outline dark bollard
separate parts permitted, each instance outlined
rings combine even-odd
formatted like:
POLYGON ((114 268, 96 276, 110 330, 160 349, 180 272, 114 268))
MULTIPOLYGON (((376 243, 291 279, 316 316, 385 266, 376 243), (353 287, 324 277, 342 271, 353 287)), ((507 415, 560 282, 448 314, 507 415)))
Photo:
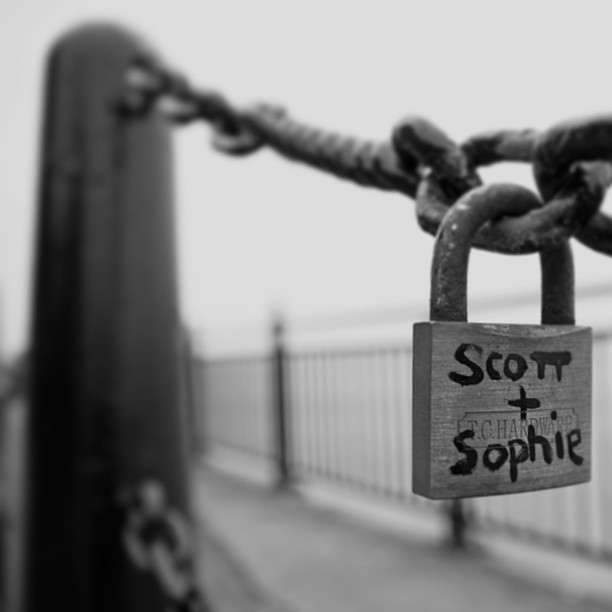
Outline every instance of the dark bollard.
POLYGON ((169 128, 158 115, 128 119, 118 111, 127 66, 144 48, 138 40, 121 29, 105 25, 80 28, 61 39, 50 55, 47 75, 33 313, 28 472, 28 502, 24 568, 21 583, 25 612, 60 610, 67 612, 161 612, 176 604, 169 591, 180 583, 160 582, 153 557, 136 562, 164 539, 159 534, 170 527, 169 515, 186 527, 189 514, 187 446, 176 279, 169 128))

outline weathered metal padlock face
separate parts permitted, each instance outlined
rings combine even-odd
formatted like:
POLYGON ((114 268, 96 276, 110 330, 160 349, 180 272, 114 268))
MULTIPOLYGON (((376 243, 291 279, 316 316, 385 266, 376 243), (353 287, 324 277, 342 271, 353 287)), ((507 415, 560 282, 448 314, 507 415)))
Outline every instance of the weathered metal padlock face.
POLYGON ((591 469, 591 410, 592 344, 591 329, 586 327, 542 325, 513 325, 443 322, 423 322, 414 325, 413 364, 413 492, 434 499, 495 495, 551 488, 590 481, 591 469))

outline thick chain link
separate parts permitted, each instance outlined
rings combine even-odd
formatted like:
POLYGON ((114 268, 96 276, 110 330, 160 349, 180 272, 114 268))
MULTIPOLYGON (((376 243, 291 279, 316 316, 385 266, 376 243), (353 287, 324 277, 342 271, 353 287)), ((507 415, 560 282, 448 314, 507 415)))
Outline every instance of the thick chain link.
MULTIPOLYGON (((548 148, 548 134, 555 130, 539 135, 532 131, 502 131, 474 137, 460 147, 454 143, 436 127, 422 118, 409 118, 400 123, 394 133, 394 142, 417 156, 425 170, 416 197, 418 222, 425 231, 435 234, 449 209, 460 197, 481 184, 480 178, 476 172, 477 167, 503 161, 533 161, 537 174, 540 152, 548 148)), ((576 234, 588 237, 592 232, 590 225, 604 216, 597 212, 603 201, 607 187, 612 177, 612 167, 608 162, 592 162, 565 166, 554 189, 550 190, 543 201, 534 193, 524 187, 515 193, 516 211, 531 210, 519 216, 508 216, 483 226, 474 239, 473 246, 491 251, 514 254, 531 253, 555 246, 576 234)))
POLYGON ((125 510, 123 537, 126 553, 135 568, 140 571, 152 573, 168 602, 168 610, 172 612, 210 612, 210 607, 197 585, 194 569, 193 540, 190 527, 186 519, 179 511, 168 506, 164 489, 160 482, 153 480, 144 480, 136 489, 122 492, 120 501, 125 510))
POLYGON ((190 87, 186 79, 146 59, 139 59, 127 76, 129 88, 126 97, 122 102, 122 109, 132 115, 136 115, 149 112, 155 103, 175 122, 182 124, 201 119, 210 123, 213 130, 212 145, 218 150, 231 155, 243 155, 251 153, 266 145, 289 159, 300 161, 361 185, 397 191, 414 198, 420 179, 415 158, 397 152, 391 143, 377 143, 355 139, 318 129, 293 120, 280 108, 261 104, 239 111, 232 107, 219 93, 190 87))
POLYGON ((542 133, 531 130, 504 130, 478 135, 459 145, 432 123, 420 117, 409 117, 396 126, 388 142, 367 142, 323 130, 295 121, 281 108, 263 104, 239 110, 217 92, 193 88, 186 79, 149 58, 139 58, 126 75, 128 87, 120 108, 132 116, 149 113, 155 105, 177 123, 183 124, 202 119, 210 123, 213 129, 213 147, 229 155, 247 155, 266 145, 284 156, 365 186, 400 192, 416 200, 417 220, 425 231, 435 234, 450 207, 467 192, 482 185, 477 168, 505 161, 532 163, 539 194, 520 188, 517 192, 517 216, 507 216, 484 225, 476 235, 473 246, 490 251, 513 254, 532 253, 557 245, 573 236, 594 250, 612 256, 612 220, 599 210, 612 179, 612 115, 564 122, 542 133))

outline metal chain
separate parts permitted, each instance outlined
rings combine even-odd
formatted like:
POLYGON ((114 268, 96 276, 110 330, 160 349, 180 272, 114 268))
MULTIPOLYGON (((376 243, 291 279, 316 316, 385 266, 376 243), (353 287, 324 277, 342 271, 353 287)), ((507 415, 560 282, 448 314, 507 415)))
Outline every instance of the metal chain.
POLYGON ((144 480, 136 489, 124 492, 120 497, 121 504, 125 510, 123 537, 126 553, 135 568, 141 571, 152 573, 167 599, 169 612, 210 612, 211 608, 197 585, 194 568, 191 531, 186 519, 180 512, 168 507, 164 487, 157 480, 144 480))
POLYGON ((131 116, 147 115, 155 106, 177 123, 186 124, 198 120, 208 121, 213 129, 213 146, 219 151, 232 155, 248 155, 266 145, 284 156, 365 186, 400 192, 416 200, 417 220, 425 231, 435 234, 450 206, 466 193, 483 184, 477 172, 479 167, 505 161, 532 163, 539 194, 521 188, 516 208, 517 214, 487 223, 477 233, 472 246, 486 250, 512 254, 531 253, 555 246, 573 236, 596 251, 612 256, 612 220, 599 210, 612 179, 612 115, 571 121, 559 124, 544 132, 508 130, 480 134, 459 145, 429 121, 418 117, 406 118, 395 127, 388 142, 363 141, 306 125, 293 119, 281 108, 262 104, 239 110, 216 91, 193 88, 186 78, 148 56, 135 61, 126 74, 127 92, 119 107, 131 116))
POLYGON ((282 109, 268 105, 257 105, 241 111, 235 108, 222 96, 216 92, 192 88, 186 79, 147 58, 140 58, 127 74, 128 94, 122 102, 122 109, 132 115, 147 114, 158 100, 161 110, 175 122, 185 124, 201 119, 210 123, 213 129, 213 148, 230 155, 243 155, 251 153, 266 145, 289 159, 300 161, 362 185, 397 191, 414 198, 420 178, 417 171, 418 163, 414 157, 395 150, 391 143, 377 143, 355 139, 318 129, 291 119, 282 109))

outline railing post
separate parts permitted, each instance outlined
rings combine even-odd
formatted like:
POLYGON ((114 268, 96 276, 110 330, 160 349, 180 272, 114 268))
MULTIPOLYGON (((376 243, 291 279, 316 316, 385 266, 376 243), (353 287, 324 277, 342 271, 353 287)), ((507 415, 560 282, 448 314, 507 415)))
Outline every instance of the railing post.
POLYGON ((206 363, 205 356, 200 353, 195 353, 192 357, 192 381, 194 392, 194 423, 195 431, 194 436, 195 454, 199 460, 203 459, 206 455, 208 450, 208 435, 207 426, 208 420, 206 410, 207 410, 206 399, 207 395, 206 380, 206 363))
POLYGON ((291 466, 290 416, 287 389, 287 382, 286 369, 287 361, 285 341, 285 325, 281 316, 276 314, 272 323, 272 383, 274 431, 275 436, 276 482, 278 489, 286 489, 291 486, 293 478, 291 466))
POLYGON ((169 608, 168 595, 152 572, 132 561, 126 542, 126 519, 136 507, 143 515, 152 508, 167 508, 186 521, 189 514, 187 444, 181 371, 181 339, 176 289, 169 128, 159 115, 127 119, 117 109, 124 91, 126 70, 135 57, 148 50, 134 37, 119 28, 102 25, 81 28, 63 37, 51 52, 47 75, 32 331, 31 390, 29 401, 27 521, 22 589, 26 612, 45 612, 56 609, 65 612, 161 612, 169 608))
POLYGON ((204 450, 204 430, 203 426, 204 420, 204 361, 199 349, 196 349, 193 333, 185 329, 184 338, 184 366, 187 394, 187 409, 189 425, 189 447, 192 457, 202 457, 204 450))
POLYGON ((467 531, 469 526, 465 503, 462 499, 455 499, 448 503, 447 509, 447 513, 449 529, 449 535, 448 542, 451 547, 457 549, 462 549, 466 547, 467 543, 467 531))

